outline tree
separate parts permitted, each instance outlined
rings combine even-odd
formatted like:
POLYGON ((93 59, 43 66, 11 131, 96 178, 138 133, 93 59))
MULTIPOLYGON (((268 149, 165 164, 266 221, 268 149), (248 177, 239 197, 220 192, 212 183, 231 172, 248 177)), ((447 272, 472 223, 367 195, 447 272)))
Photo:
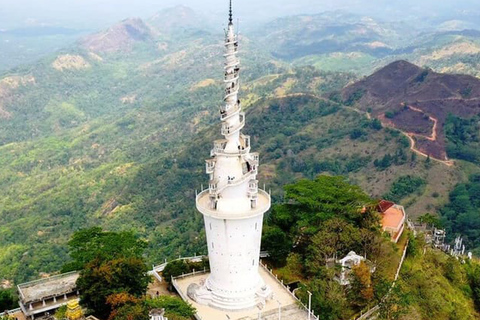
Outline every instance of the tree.
POLYGON ((169 296, 161 296, 154 299, 149 299, 145 300, 145 304, 150 309, 154 308, 159 309, 165 309, 165 314, 168 319, 191 319, 197 311, 190 304, 177 297, 169 296))
POLYGON ((397 320, 401 318, 408 313, 409 303, 410 305, 409 297, 402 291, 401 286, 397 285, 392 289, 387 297, 380 305, 379 315, 381 320, 397 320))
POLYGON ((355 140, 361 138, 363 136, 367 135, 367 132, 364 130, 359 128, 355 128, 350 134, 350 139, 355 140))
POLYGON ((262 247, 268 251, 271 260, 277 265, 281 265, 285 264, 288 255, 292 247, 292 243, 285 232, 277 226, 268 226, 268 225, 264 227, 262 239, 262 247))
POLYGON ((0 311, 2 312, 5 310, 10 310, 18 307, 18 303, 17 298, 13 295, 12 290, 0 290, 0 311))
POLYGON ((432 163, 430 155, 428 155, 425 161, 425 167, 426 169, 430 169, 432 167, 432 163))
MULTIPOLYGON (((301 180, 285 187, 284 203, 275 206, 267 220, 267 225, 264 229, 264 239, 268 239, 268 247, 273 248, 277 245, 282 251, 281 258, 288 257, 286 267, 282 269, 282 274, 294 275, 298 278, 309 279, 303 281, 308 290, 313 293, 312 302, 315 310, 320 313, 320 318, 336 320, 349 318, 362 306, 374 299, 380 300, 391 286, 386 280, 393 276, 391 271, 395 245, 382 236, 379 213, 376 209, 378 202, 371 199, 357 186, 349 184, 344 178, 321 175, 313 180, 301 180), (334 280, 336 271, 333 265, 335 260, 351 251, 360 252, 366 255, 376 266, 375 278, 371 278, 369 266, 359 270, 355 284, 358 295, 353 299, 348 299, 347 290, 334 280), (376 297, 374 288, 379 288, 384 294, 376 297), (280 245, 286 240, 289 245, 280 245)), ((303 302, 307 302, 306 290, 300 289, 299 296, 303 302)))
MULTIPOLYGON (((353 314, 343 290, 339 283, 332 279, 331 275, 319 278, 312 280, 305 290, 300 291, 300 297, 305 302, 308 298, 306 290, 310 291, 312 294, 312 309, 316 311, 320 319, 330 320, 347 319, 353 314)), ((329 272, 325 268, 323 272, 329 272)))
POLYGON ((163 277, 167 282, 171 283, 171 281, 172 277, 176 277, 180 275, 189 273, 190 272, 190 268, 186 261, 184 260, 174 260, 176 261, 169 262, 165 267, 165 268, 162 273, 163 277))
POLYGON ((359 242, 360 237, 359 230, 351 224, 340 218, 334 218, 327 221, 322 228, 311 240, 311 244, 308 248, 309 253, 307 256, 306 262, 307 268, 311 274, 315 274, 319 266, 326 265, 328 259, 333 258, 339 255, 343 256, 350 251, 355 249, 359 242))
POLYGON ((161 296, 155 299, 143 298, 139 299, 131 295, 124 293, 117 294, 113 294, 107 298, 107 303, 111 306, 112 310, 108 320, 143 320, 148 319, 149 312, 153 309, 164 309, 166 318, 174 320, 190 320, 195 314, 196 310, 189 304, 177 297, 167 296, 161 296))
POLYGON ((472 293, 472 294, 476 309, 480 311, 480 265, 470 262, 469 263, 466 268, 467 268, 467 274, 468 280, 472 293))
POLYGON ((119 233, 113 232, 105 232, 99 227, 92 227, 94 228, 85 229, 75 232, 68 244, 69 248, 69 255, 74 260, 63 267, 63 272, 70 271, 81 270, 89 263, 97 259, 102 261, 106 261, 121 257, 133 257, 142 258, 143 252, 147 245, 145 241, 140 240, 131 232, 123 232, 119 233))
MULTIPOLYGON (((302 226, 318 228, 323 222, 333 217, 341 217, 351 221, 357 221, 362 220, 361 209, 367 205, 374 202, 357 186, 349 184, 344 177, 336 177, 321 175, 313 180, 301 180, 294 184, 285 186, 285 199, 284 210, 290 213, 292 223, 301 222, 302 226)), ((275 221, 275 213, 271 218, 275 221)), ((288 228, 293 226, 289 223, 288 228)))
POLYGON ((143 305, 143 300, 137 298, 125 292, 113 294, 107 297, 106 302, 111 308, 111 312, 107 320, 143 320, 147 319, 148 315, 148 309, 143 305))
POLYGON ((417 158, 418 157, 416 152, 412 152, 411 157, 411 161, 412 163, 416 162, 417 158))
POLYGON ((439 228, 441 227, 441 223, 440 219, 436 216, 429 213, 427 213, 417 218, 420 223, 424 223, 432 227, 439 228))
POLYGON ((81 303, 101 318, 105 318, 109 315, 111 310, 106 302, 107 297, 115 293, 124 292, 136 297, 140 297, 145 294, 148 285, 151 280, 147 273, 148 270, 143 259, 134 257, 128 258, 120 258, 113 260, 103 262, 96 260, 90 263, 81 271, 79 279, 77 281, 77 286, 81 294, 81 303))
POLYGON ((106 298, 115 293, 126 293, 135 297, 140 297, 144 294, 151 279, 147 274, 148 269, 142 255, 145 247, 145 242, 138 239, 130 232, 106 232, 97 227, 76 232, 69 243, 71 256, 73 260, 69 267, 75 266, 81 272, 77 283, 77 287, 81 294, 81 304, 89 309, 100 318, 107 318, 111 311, 106 298))
POLYGON ((62 319, 66 318, 66 316, 67 306, 65 305, 57 309, 54 315, 56 319, 62 319))
POLYGON ((298 279, 302 277, 304 267, 304 263, 300 254, 294 253, 290 253, 287 258, 286 265, 285 269, 287 270, 290 277, 298 279))
POLYGON ((371 124, 371 128, 377 130, 377 131, 382 129, 383 127, 382 122, 381 124, 380 120, 375 118, 375 119, 372 120, 370 126, 371 124))
POLYGON ((351 291, 352 302, 358 306, 363 307, 367 305, 374 297, 374 292, 372 282, 371 271, 369 266, 363 261, 357 265, 352 268, 352 272, 351 291))

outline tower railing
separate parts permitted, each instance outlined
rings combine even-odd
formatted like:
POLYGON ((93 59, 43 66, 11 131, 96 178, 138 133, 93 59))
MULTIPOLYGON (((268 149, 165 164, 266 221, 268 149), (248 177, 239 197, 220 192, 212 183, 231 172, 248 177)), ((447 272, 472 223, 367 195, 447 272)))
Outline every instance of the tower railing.
POLYGON ((240 61, 237 57, 234 61, 230 62, 228 62, 228 61, 224 63, 225 67, 225 69, 232 68, 230 67, 235 67, 240 65, 240 61))
POLYGON ((224 100, 226 101, 229 98, 235 95, 238 95, 239 89, 240 86, 238 85, 234 88, 226 88, 225 91, 225 96, 224 100))
POLYGON ((227 36, 225 40, 226 42, 225 41, 225 46, 228 46, 233 44, 234 45, 238 45, 238 36, 234 35, 233 37, 233 41, 229 41, 232 40, 227 36))
MULTIPOLYGON (((233 50, 231 51, 233 52, 228 52, 223 55, 225 57, 226 57, 237 54, 238 52, 238 48, 236 45, 233 50)), ((229 49, 228 51, 230 51, 229 49)))
POLYGON ((218 193, 218 183, 213 181, 212 180, 209 184, 209 188, 208 189, 210 194, 213 195, 217 195, 218 193))
POLYGON ((223 153, 225 149, 227 144, 227 140, 217 140, 215 141, 214 142, 214 146, 212 150, 211 151, 211 155, 212 157, 216 155, 216 154, 223 153))
POLYGON ((241 113, 239 113, 240 121, 240 123, 234 126, 230 126, 226 123, 225 122, 222 126, 221 134, 225 136, 229 136, 235 133, 244 128, 245 124, 245 113, 243 112, 241 113))
POLYGON ((237 70, 238 71, 229 72, 225 72, 225 82, 229 82, 233 80, 238 80, 239 78, 239 71, 237 70))
MULTIPOLYGON (((258 174, 256 166, 255 168, 252 167, 250 171, 244 173, 241 177, 237 179, 236 177, 229 177, 229 179, 226 184, 220 187, 219 185, 219 181, 217 180, 210 180, 209 185, 208 191, 211 196, 216 196, 213 198, 217 198, 218 195, 228 187, 234 187, 244 183, 244 182, 248 180, 252 180, 252 176, 253 178, 258 174)), ((258 187, 256 191, 258 194, 258 187)))
POLYGON ((259 188, 258 193, 258 197, 263 197, 268 198, 268 202, 259 202, 264 205, 258 205, 254 208, 251 208, 251 210, 243 214, 238 216, 229 214, 224 214, 210 207, 210 190, 206 189, 201 192, 197 194, 196 199, 197 209, 202 213, 211 216, 219 218, 226 218, 234 220, 237 219, 243 219, 265 213, 270 207, 270 197, 269 193, 259 188), (199 200, 204 197, 208 197, 208 201, 201 201, 199 200))
POLYGON ((240 143, 240 150, 244 150, 249 149, 251 145, 250 142, 251 139, 249 135, 247 135, 241 134, 240 137, 241 138, 240 143))
POLYGON ((249 153, 245 158, 248 163, 253 166, 259 166, 259 153, 255 152, 256 153, 249 153))
POLYGON ((214 171, 215 166, 216 162, 216 160, 214 159, 210 159, 206 160, 206 173, 209 174, 213 173, 214 171))
POLYGON ((221 119, 222 121, 227 119, 239 113, 241 109, 240 105, 237 101, 234 106, 229 109, 224 111, 222 109, 221 112, 221 119))

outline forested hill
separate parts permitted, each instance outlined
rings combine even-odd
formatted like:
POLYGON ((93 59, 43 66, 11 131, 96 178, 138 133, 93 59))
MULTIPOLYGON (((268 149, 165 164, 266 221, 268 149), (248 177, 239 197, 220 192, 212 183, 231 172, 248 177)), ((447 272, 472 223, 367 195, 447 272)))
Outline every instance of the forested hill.
MULTIPOLYGON (((54 273, 68 260, 65 244, 75 230, 90 226, 101 226, 108 230, 134 230, 150 244, 146 252, 149 263, 163 261, 165 257, 205 252, 201 217, 194 209, 195 189, 208 182, 203 170, 213 141, 221 135, 217 108, 222 102, 222 33, 212 34, 206 29, 185 28, 177 23, 178 16, 171 12, 148 21, 130 19, 81 41, 78 45, 34 64, 8 71, 0 79, 0 278, 18 282, 37 278, 41 272, 54 273)), ((412 216, 439 211, 448 201, 448 194, 458 182, 464 182, 478 168, 468 162, 449 167, 411 153, 407 138, 339 101, 325 98, 357 79, 356 74, 321 71, 313 67, 295 67, 273 56, 272 52, 251 37, 241 36, 242 80, 241 103, 247 111, 246 133, 252 136, 253 149, 261 152, 260 181, 272 189, 275 201, 281 199, 283 185, 302 177, 312 178, 320 173, 344 175, 374 198, 387 197, 403 203, 412 216)), ((181 15, 190 13, 180 10, 181 15)))

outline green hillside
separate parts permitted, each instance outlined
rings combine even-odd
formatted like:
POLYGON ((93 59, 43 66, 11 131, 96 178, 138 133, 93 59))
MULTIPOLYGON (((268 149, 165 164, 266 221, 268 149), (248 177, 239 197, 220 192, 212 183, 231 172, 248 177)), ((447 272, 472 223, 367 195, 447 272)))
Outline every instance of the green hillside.
MULTIPOLYGON (((195 189, 208 182, 203 168, 213 140, 219 136, 218 108, 222 101, 222 35, 209 33, 200 29, 180 28, 173 22, 168 32, 159 32, 154 22, 162 21, 162 15, 147 24, 138 19, 131 19, 89 38, 73 48, 30 65, 12 70, 0 76, 0 242, 0 279, 11 279, 18 282, 37 278, 41 272, 56 273, 67 260, 66 243, 74 231, 91 226, 101 226, 109 230, 133 230, 149 243, 146 253, 148 262, 155 263, 174 256, 205 252, 202 218, 194 208, 195 189)), ((323 97, 357 79, 354 73, 338 73, 339 67, 330 68, 333 72, 320 71, 314 67, 293 65, 277 57, 255 37, 241 36, 242 78, 242 103, 247 112, 246 133, 252 136, 253 149, 261 152, 260 180, 272 189, 275 201, 281 201, 283 185, 304 177, 312 178, 321 173, 343 175, 375 198, 397 191, 400 180, 413 175, 426 182, 413 192, 400 190, 400 201, 413 217, 429 212, 435 213, 448 202, 448 192, 479 168, 467 162, 460 162, 453 168, 411 154, 408 142, 399 132, 385 128, 356 110, 323 97)))

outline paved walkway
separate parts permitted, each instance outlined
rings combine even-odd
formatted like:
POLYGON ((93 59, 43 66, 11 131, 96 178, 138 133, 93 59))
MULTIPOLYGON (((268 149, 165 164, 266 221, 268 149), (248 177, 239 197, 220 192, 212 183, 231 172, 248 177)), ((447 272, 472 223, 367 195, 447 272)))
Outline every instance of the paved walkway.
MULTIPOLYGON (((281 320, 306 320, 308 317, 308 312, 300 309, 297 305, 297 300, 272 276, 263 268, 260 266, 259 271, 260 275, 268 286, 274 291, 274 299, 267 302, 265 306, 261 311, 262 313, 261 320, 278 320, 278 309, 280 303, 282 310, 281 320)), ((258 309, 236 312, 230 312, 218 310, 207 306, 201 305, 187 298, 189 302, 196 308, 198 314, 202 320, 221 320, 225 319, 236 320, 258 320, 258 309)), ((183 278, 177 280, 177 284, 180 290, 186 295, 188 286, 192 283, 199 283, 207 278, 208 274, 201 274, 183 278)))

